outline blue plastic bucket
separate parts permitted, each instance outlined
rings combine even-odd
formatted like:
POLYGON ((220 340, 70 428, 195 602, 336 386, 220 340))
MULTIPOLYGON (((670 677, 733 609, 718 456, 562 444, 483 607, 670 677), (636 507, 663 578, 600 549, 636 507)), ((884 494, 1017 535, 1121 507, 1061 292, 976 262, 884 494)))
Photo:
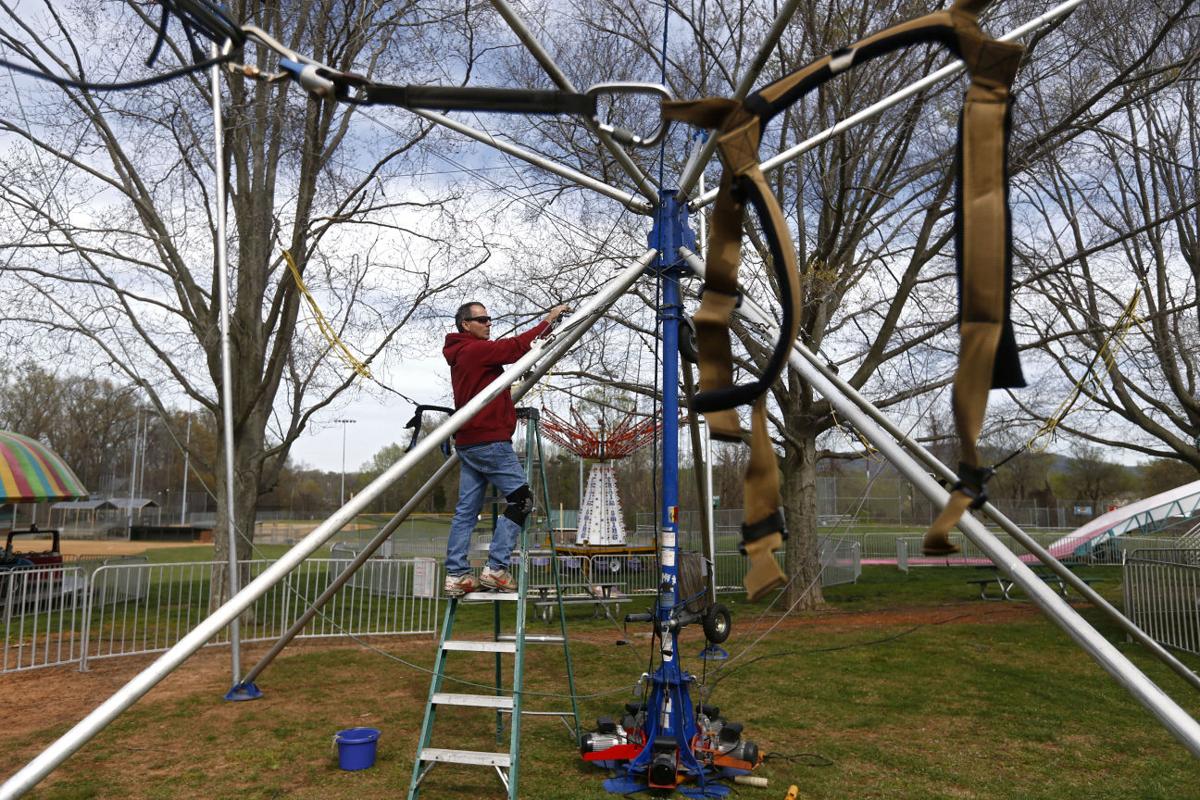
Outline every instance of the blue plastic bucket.
POLYGON ((380 734, 379 730, 373 728, 359 727, 339 731, 334 737, 338 748, 339 766, 342 770, 350 771, 366 769, 373 766, 376 756, 377 742, 380 734))

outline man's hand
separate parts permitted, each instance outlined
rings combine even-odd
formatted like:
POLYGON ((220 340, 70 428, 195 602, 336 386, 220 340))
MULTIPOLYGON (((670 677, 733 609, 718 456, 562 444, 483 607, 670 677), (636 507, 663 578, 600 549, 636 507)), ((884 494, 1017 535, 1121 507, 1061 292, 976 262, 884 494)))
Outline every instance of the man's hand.
POLYGON ((570 312, 571 310, 569 306, 565 304, 561 304, 554 307, 549 311, 545 321, 548 324, 553 325, 562 314, 570 312))

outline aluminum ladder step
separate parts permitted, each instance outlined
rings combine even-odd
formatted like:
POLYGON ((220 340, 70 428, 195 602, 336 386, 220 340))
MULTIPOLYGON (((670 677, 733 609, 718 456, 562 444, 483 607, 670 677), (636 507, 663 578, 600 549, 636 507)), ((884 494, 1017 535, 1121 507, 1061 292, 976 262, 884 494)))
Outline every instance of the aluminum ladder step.
POLYGON ((477 641, 455 640, 445 641, 442 646, 445 651, 473 652, 487 652, 515 654, 516 650, 515 638, 513 641, 477 641))
POLYGON ((459 600, 465 602, 484 602, 507 601, 515 601, 519 599, 518 592, 497 592, 479 591, 467 593, 461 596, 459 600))
POLYGON ((500 696, 450 693, 435 693, 432 698, 432 705, 446 705, 509 710, 513 708, 514 702, 512 697, 500 696))
MULTIPOLYGON (((524 637, 524 643, 550 643, 561 644, 566 640, 560 635, 538 634, 526 634, 524 637)), ((501 642, 515 642, 516 638, 514 634, 501 634, 497 640, 501 642)))
POLYGON ((499 753, 438 748, 426 748, 421 751, 420 760, 424 762, 436 762, 507 768, 511 767, 511 756, 507 753, 499 753))

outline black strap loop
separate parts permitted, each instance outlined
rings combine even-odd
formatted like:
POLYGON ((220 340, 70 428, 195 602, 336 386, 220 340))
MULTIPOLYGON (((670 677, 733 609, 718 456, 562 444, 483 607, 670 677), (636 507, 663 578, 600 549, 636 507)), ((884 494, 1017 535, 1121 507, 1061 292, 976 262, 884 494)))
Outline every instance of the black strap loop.
POLYGON ((777 532, 786 540, 788 535, 783 507, 778 507, 774 512, 758 522, 747 524, 743 523, 741 527, 742 535, 742 541, 739 545, 739 550, 745 555, 744 543, 752 542, 777 532))
MULTIPOLYGON (((691 407, 693 411, 704 413, 728 409, 750 404, 766 392, 778 378, 786 365, 792 344, 786 333, 791 330, 794 318, 799 311, 792 306, 790 293, 785 290, 780 292, 782 317, 779 337, 775 344, 766 366, 758 378, 753 382, 698 392, 693 401, 691 407)), ((770 222, 769 211, 756 183, 747 176, 737 176, 737 186, 749 199, 757 214, 768 245, 774 270, 781 288, 796 278, 789 273, 778 233, 770 222)))
POLYGON ((986 483, 995 473, 995 469, 991 467, 975 467, 960 461, 958 468, 959 478, 952 487, 952 491, 957 491, 973 499, 969 508, 974 509, 979 509, 988 502, 988 495, 986 489, 986 483))

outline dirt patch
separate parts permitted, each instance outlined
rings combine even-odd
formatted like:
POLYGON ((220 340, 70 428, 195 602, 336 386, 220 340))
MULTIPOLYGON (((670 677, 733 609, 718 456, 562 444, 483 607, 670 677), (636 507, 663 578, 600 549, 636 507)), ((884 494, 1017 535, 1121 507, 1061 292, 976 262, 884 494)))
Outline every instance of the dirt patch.
MULTIPOLYGON (((62 555, 79 556, 103 555, 108 556, 139 555, 151 550, 199 545, 199 542, 168 542, 109 540, 85 540, 63 539, 59 541, 62 555)), ((14 549, 27 552, 47 551, 52 545, 52 539, 45 540, 23 537, 14 541, 14 549)))
MULTIPOLYGON (((82 672, 75 666, 38 669, 0 675, 0 702, 5 710, 5 720, 0 739, 6 751, 12 752, 16 744, 28 741, 31 734, 53 726, 74 724, 123 686, 136 674, 151 663, 156 656, 135 656, 90 661, 88 671, 82 672)), ((228 648, 203 649, 191 657, 154 687, 143 700, 160 701, 203 695, 207 697, 224 695, 230 685, 230 657, 228 648)), ((286 652, 290 654, 312 650, 362 649, 357 645, 347 642, 314 641, 293 643, 286 652)), ((253 666, 269 649, 269 645, 242 646, 242 669, 253 666)), ((432 638, 427 636, 404 637, 403 646, 411 651, 432 653, 434 645, 432 638)), ((385 649, 396 640, 383 639, 374 643, 385 649)))

